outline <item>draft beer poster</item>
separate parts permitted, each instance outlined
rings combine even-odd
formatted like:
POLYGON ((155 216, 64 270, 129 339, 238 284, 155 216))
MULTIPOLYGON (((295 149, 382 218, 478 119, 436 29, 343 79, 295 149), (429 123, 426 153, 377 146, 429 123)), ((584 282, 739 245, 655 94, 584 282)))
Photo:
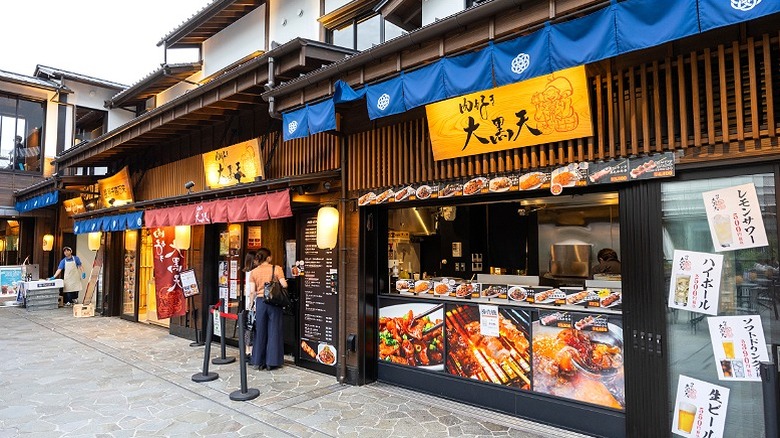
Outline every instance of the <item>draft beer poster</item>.
POLYGON ((723 436, 730 389, 703 381, 680 375, 679 378, 671 432, 684 437, 703 438, 719 438, 723 436))
POLYGON ((669 289, 668 307, 717 316, 718 310, 723 260, 723 255, 679 250, 674 250, 672 262, 672 272, 669 289))
POLYGON ((730 251, 749 248, 769 246, 754 183, 741 185, 702 193, 714 248, 716 252, 730 251))
POLYGON ((760 362, 769 360, 761 319, 759 315, 740 315, 742 316, 708 317, 708 323, 719 380, 746 381, 761 382, 759 368, 760 362))

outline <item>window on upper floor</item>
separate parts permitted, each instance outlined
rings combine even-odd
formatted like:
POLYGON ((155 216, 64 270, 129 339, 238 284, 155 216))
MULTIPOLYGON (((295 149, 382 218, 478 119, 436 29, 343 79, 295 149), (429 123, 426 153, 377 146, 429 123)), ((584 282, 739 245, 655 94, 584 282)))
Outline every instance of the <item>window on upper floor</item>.
POLYGON ((0 169, 6 169, 19 171, 40 172, 41 166, 43 139, 43 126, 45 118, 45 102, 30 100, 18 96, 8 95, 0 95, 0 169))
POLYGON ((360 50, 365 50, 373 46, 389 40, 406 33, 405 30, 388 21, 383 19, 380 15, 376 14, 350 20, 346 25, 328 31, 328 42, 335 45, 360 50))

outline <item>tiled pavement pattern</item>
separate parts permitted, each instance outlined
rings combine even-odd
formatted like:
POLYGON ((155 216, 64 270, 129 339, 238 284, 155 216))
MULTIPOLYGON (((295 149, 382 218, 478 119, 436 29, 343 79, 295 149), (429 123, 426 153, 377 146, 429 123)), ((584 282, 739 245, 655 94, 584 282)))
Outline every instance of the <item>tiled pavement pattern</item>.
MULTIPOLYGON (((39 437, 200 437, 268 436, 273 437, 403 437, 582 437, 569 432, 379 383, 358 387, 338 384, 334 377, 299 368, 291 364, 274 371, 248 370, 248 387, 260 389, 261 396, 249 402, 231 401, 227 395, 241 387, 237 363, 210 367, 221 376, 213 382, 195 384, 190 377, 201 370, 204 349, 190 347, 188 340, 169 335, 165 329, 126 321, 119 318, 73 318, 70 308, 32 312, 21 308, 2 307, 0 311, 0 437, 30 436, 39 437)), ((228 355, 237 355, 237 349, 229 348, 228 355)), ((218 344, 214 344, 212 355, 218 354, 218 344)))

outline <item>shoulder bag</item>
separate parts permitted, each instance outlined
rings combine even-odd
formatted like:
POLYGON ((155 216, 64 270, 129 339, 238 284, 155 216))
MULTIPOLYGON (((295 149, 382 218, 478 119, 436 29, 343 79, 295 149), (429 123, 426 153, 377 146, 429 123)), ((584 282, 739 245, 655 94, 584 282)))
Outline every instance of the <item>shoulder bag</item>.
POLYGON ((266 282, 264 286, 264 303, 280 307, 286 307, 291 304, 287 289, 283 287, 276 276, 276 265, 273 268, 273 276, 271 282, 266 282))

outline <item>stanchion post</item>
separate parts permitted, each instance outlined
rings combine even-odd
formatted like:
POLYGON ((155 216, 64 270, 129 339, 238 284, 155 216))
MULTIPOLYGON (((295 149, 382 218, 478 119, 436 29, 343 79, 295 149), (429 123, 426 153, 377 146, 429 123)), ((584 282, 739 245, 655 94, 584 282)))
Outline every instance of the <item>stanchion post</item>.
POLYGON ((196 382, 206 382, 215 380, 219 377, 218 373, 213 372, 209 372, 209 362, 212 339, 213 327, 213 321, 210 317, 207 324, 207 329, 202 373, 197 373, 192 376, 192 380, 196 382))
POLYGON ((221 353, 220 357, 212 359, 212 363, 216 365, 220 365, 227 364, 235 362, 235 357, 227 357, 226 354, 225 324, 225 319, 222 315, 222 306, 220 302, 219 312, 220 320, 220 349, 221 353))
POLYGON ((201 336, 200 332, 198 328, 198 318, 199 314, 198 309, 195 308, 194 304, 195 300, 193 295, 189 299, 189 303, 191 315, 191 319, 192 319, 195 331, 195 341, 189 344, 192 347, 197 347, 204 346, 204 342, 201 340, 201 336))
POLYGON ((778 413, 780 384, 778 381, 778 367, 772 361, 762 361, 760 364, 760 374, 762 382, 764 411, 765 431, 764 437, 777 437, 780 432, 778 425, 778 413))
MULTIPOLYGON (((247 401, 258 397, 260 393, 258 389, 254 388, 247 388, 246 359, 245 354, 240 354, 239 357, 240 384, 241 385, 240 390, 234 391, 230 393, 229 398, 235 401, 247 401)), ((244 334, 245 328, 245 323, 247 311, 245 310, 241 312, 240 311, 237 323, 238 327, 239 351, 243 352, 245 348, 244 334)))

